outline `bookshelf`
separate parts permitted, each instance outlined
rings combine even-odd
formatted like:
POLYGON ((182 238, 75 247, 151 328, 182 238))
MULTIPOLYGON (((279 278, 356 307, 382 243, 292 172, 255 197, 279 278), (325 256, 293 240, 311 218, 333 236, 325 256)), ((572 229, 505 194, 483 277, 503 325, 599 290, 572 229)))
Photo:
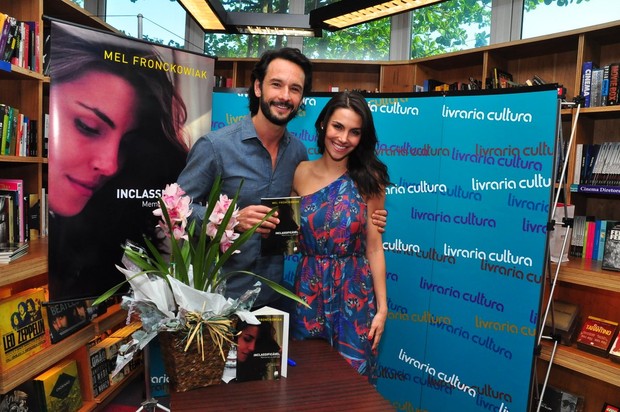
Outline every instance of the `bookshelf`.
MULTIPOLYGON (((0 155, 0 178, 18 178, 23 180, 26 193, 41 193, 42 188, 46 187, 47 169, 47 159, 43 157, 43 115, 47 110, 47 98, 49 79, 40 72, 30 70, 3 62, 0 66, 0 102, 17 108, 28 117, 38 121, 37 140, 37 156, 24 157, 0 155)), ((94 336, 124 323, 127 313, 118 306, 109 308, 106 314, 95 319, 85 327, 68 337, 8 369, 0 369, 0 394, 4 394, 44 371, 65 358, 74 358, 84 367, 88 367, 88 354, 85 346, 94 336)), ((117 32, 115 29, 96 17, 91 16, 68 0, 0 0, 0 11, 21 20, 39 22, 41 33, 39 46, 43 51, 43 15, 66 20, 104 30, 117 32)), ((0 290, 6 293, 15 293, 33 287, 39 287, 47 284, 48 261, 48 244, 46 237, 30 241, 28 254, 7 265, 0 265, 0 290)), ((135 379, 141 372, 141 368, 133 371, 129 377, 119 384, 114 386, 94 399, 90 390, 90 374, 80 373, 80 379, 84 402, 83 411, 95 410, 110 400, 131 380, 135 379)))

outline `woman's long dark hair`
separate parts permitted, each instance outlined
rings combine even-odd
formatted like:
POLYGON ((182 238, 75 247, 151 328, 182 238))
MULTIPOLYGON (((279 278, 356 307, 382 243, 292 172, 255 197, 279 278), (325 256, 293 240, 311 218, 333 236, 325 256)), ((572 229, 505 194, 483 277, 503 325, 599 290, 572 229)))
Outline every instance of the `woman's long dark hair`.
POLYGON ((365 99, 359 92, 347 91, 338 93, 331 98, 319 115, 315 123, 319 153, 324 154, 326 126, 336 109, 342 108, 351 109, 362 118, 361 137, 359 144, 349 156, 347 162, 348 172, 363 197, 372 197, 381 195, 390 183, 387 166, 379 160, 375 152, 378 141, 372 114, 365 99))

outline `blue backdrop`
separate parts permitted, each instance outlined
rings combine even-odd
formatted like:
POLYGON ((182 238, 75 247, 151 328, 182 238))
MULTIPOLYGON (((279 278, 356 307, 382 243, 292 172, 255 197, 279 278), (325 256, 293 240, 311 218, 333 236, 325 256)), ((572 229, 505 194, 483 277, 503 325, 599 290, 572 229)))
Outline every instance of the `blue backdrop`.
MULTIPOLYGON (((558 111, 557 95, 555 89, 494 94, 412 95, 368 95, 367 100, 374 114, 379 140, 378 155, 388 166, 393 186, 387 189, 388 228, 383 237, 387 266, 389 316, 380 350, 380 375, 378 389, 399 411, 527 411, 546 254, 546 227, 552 190, 553 155, 558 111)), ((314 122, 330 95, 311 95, 305 99, 305 109, 289 124, 289 130, 307 145, 310 158, 317 158, 314 122)), ((215 92, 213 99, 212 128, 216 129, 237 121, 248 113, 246 94, 215 92)), ((292 284, 297 257, 292 255, 286 262, 285 279, 292 284)))

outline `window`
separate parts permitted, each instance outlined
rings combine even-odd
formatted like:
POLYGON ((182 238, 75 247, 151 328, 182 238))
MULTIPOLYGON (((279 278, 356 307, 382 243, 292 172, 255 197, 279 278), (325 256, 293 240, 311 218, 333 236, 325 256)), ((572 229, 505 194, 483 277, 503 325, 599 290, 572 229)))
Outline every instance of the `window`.
POLYGON ((333 32, 323 30, 323 37, 319 38, 304 38, 303 51, 309 58, 316 59, 357 60, 389 60, 390 36, 390 18, 385 18, 368 23, 333 32))
POLYGON ((524 0, 524 6, 522 32, 522 38, 530 38, 608 22, 620 19, 620 7, 618 7, 618 0, 546 0, 542 2, 538 0, 524 0))
POLYGON ((489 44, 491 21, 491 0, 454 0, 412 11, 411 58, 420 58, 444 53, 481 47, 489 44))
POLYGON ((106 22, 130 37, 138 37, 138 14, 142 14, 143 18, 142 29, 143 39, 156 43, 174 47, 183 48, 184 44, 186 12, 176 1, 164 0, 136 0, 135 2, 127 0, 107 1, 106 22))

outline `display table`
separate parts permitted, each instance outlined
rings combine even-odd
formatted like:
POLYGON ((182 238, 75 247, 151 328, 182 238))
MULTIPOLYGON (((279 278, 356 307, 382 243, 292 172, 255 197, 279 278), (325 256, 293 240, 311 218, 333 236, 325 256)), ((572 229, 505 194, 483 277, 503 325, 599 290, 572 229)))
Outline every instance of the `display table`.
POLYGON ((373 386, 368 383, 367 378, 360 375, 332 348, 323 340, 311 340, 307 341, 291 341, 289 349, 290 356, 298 365, 288 367, 288 377, 275 381, 257 381, 216 385, 185 392, 171 393, 170 398, 170 407, 173 412, 188 411, 335 411, 395 411, 390 403, 379 394, 373 386))

